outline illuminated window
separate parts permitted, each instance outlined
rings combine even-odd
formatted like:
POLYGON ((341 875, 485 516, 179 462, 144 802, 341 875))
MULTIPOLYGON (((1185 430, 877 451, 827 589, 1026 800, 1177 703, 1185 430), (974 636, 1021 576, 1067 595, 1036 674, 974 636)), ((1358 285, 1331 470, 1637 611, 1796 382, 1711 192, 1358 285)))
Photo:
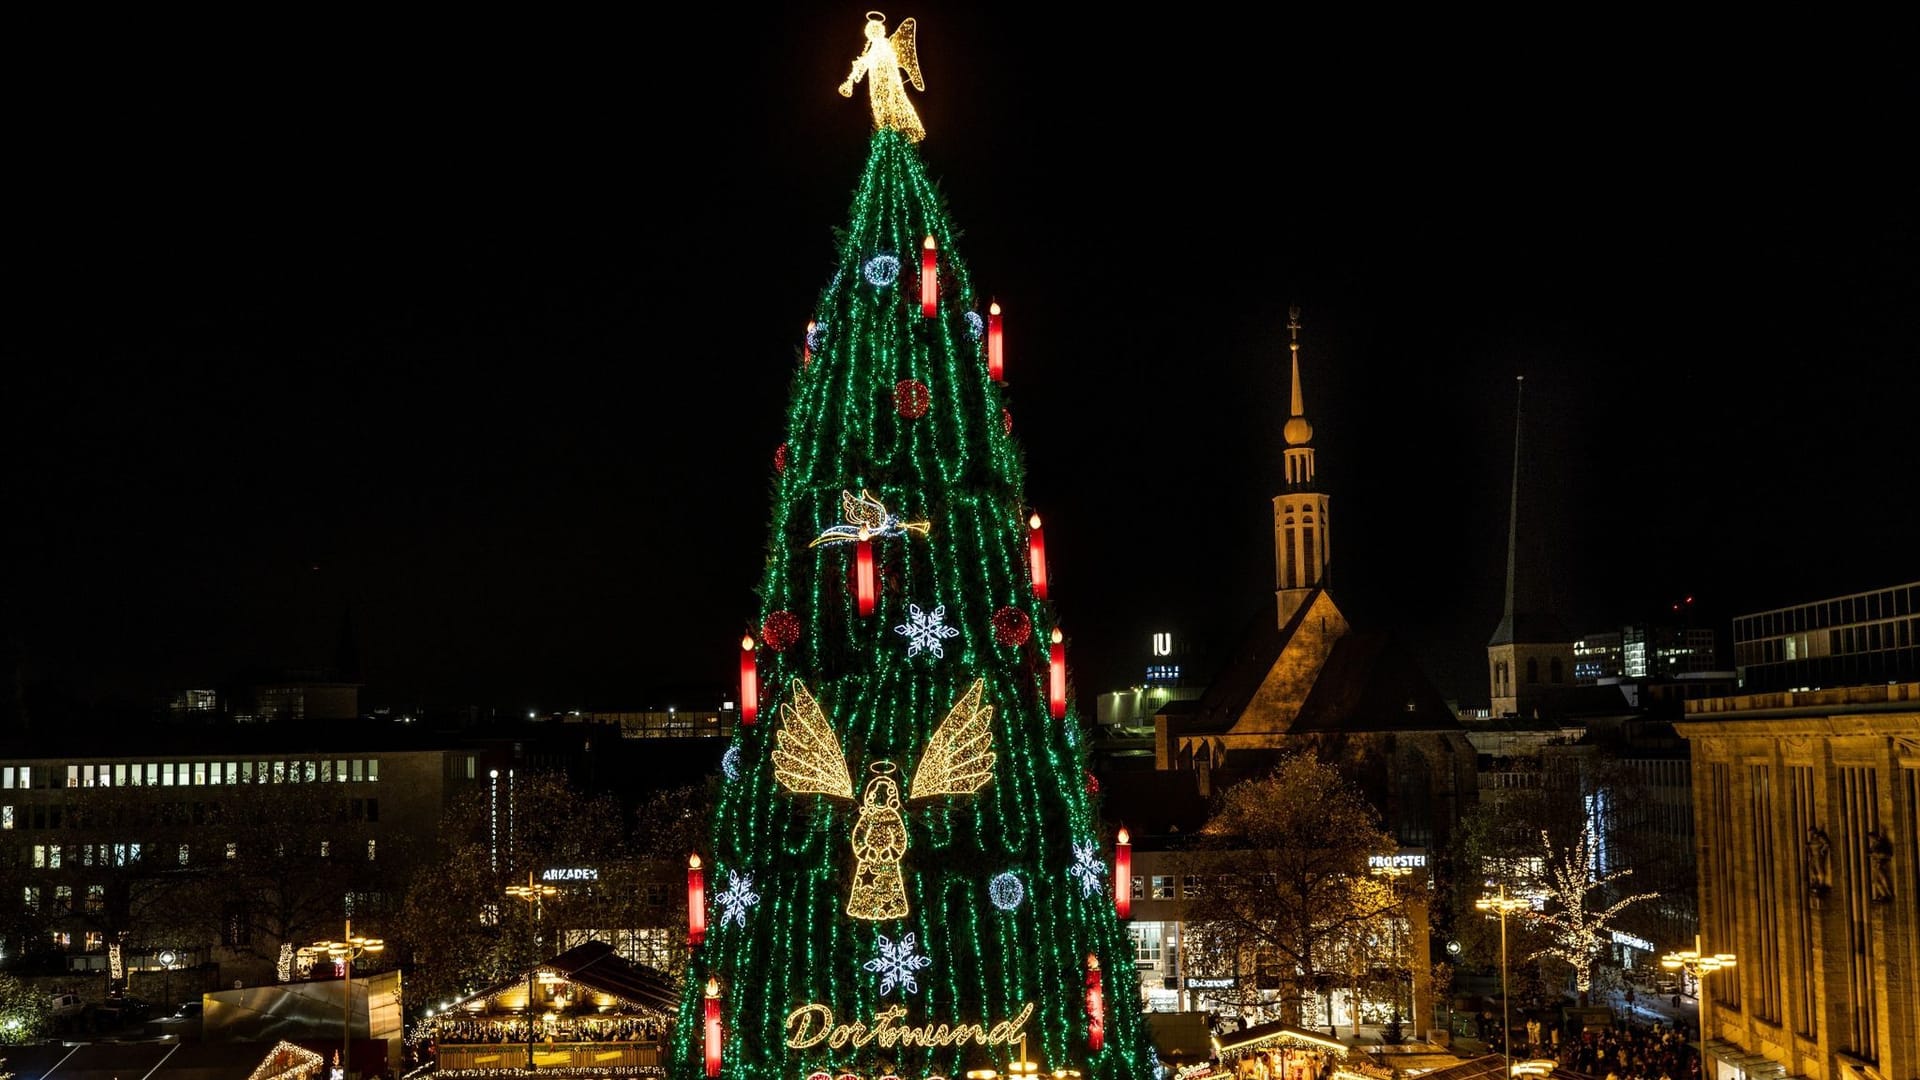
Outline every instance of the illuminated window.
POLYGON ((229 860, 237 860, 238 848, 237 842, 227 842, 225 846, 225 857, 229 860))
MULTIPOLYGON (((98 913, 105 911, 104 885, 98 884, 87 885, 87 892, 85 902, 87 912, 98 913)), ((91 948, 103 947, 103 945, 90 945, 91 948)), ((98 937, 98 933, 90 934, 90 937, 98 937)))
POLYGON ((366 843, 367 857, 370 862, 376 859, 376 841, 370 838, 366 843))
POLYGON ((56 885, 54 893, 54 905, 56 911, 73 911, 73 894, 72 887, 67 885, 56 885))
POLYGON ((11 830, 15 828, 15 814, 14 807, 10 805, 0 806, 0 829, 11 830))
POLYGON ((47 849, 47 868, 60 868, 62 861, 61 845, 49 845, 47 849))
POLYGON ((1137 965, 1157 968, 1162 958, 1162 940, 1161 927, 1156 922, 1130 925, 1129 930, 1135 948, 1137 965))
POLYGON ((351 779, 356 782, 363 780, 363 769, 364 763, 363 759, 353 759, 351 763, 351 779))
POLYGON ((320 857, 325 858, 330 856, 330 841, 323 839, 320 843, 320 857))
POLYGON ((1175 899, 1175 877, 1171 875, 1155 875, 1151 877, 1152 899, 1175 899))
POLYGON ((178 863, 181 865, 188 865, 190 852, 188 844, 182 843, 178 845, 178 863))

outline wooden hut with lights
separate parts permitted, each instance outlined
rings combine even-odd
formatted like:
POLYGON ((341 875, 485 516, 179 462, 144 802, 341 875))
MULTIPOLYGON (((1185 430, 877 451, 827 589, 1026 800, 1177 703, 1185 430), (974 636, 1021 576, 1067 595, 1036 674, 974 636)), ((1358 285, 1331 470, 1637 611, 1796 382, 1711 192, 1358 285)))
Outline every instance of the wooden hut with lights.
POLYGON ((641 1077, 663 1075, 661 1046, 678 1006, 679 983, 657 970, 625 960, 607 942, 589 941, 456 1003, 428 1018, 423 1027, 438 1076, 483 1079, 526 1071, 530 1063, 540 1073, 567 1076, 641 1077))

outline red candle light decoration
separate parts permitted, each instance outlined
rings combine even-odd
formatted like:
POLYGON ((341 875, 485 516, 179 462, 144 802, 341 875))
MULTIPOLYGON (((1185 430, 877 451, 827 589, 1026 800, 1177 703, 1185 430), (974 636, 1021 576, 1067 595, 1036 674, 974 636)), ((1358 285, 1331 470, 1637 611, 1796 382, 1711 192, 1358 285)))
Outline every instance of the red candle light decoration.
POLYGON ((720 989, 717 979, 710 977, 705 987, 705 1076, 715 1078, 720 1076, 722 1048, 720 1004, 720 989))
POLYGON ((1052 633, 1050 655, 1050 710, 1053 719, 1064 719, 1066 710, 1066 666, 1062 631, 1056 628, 1052 633))
POLYGON ((1104 1039, 1104 996, 1100 966, 1096 954, 1089 953, 1087 959, 1086 994, 1086 1004, 1089 1026, 1088 1044, 1090 1051, 1098 1052, 1102 1047, 1104 1039))
POLYGON ((1004 383, 1004 352, 1002 322, 1002 310, 997 301, 990 303, 988 318, 988 365, 990 378, 997 382, 1004 383))
POLYGON ((1040 599, 1044 600, 1048 599, 1048 585, 1044 538, 1040 516, 1036 512, 1030 516, 1029 553, 1030 573, 1034 594, 1040 599))
POLYGON ((706 900, 704 884, 704 873, 700 857, 696 853, 689 856, 688 865, 688 940, 690 945, 698 945, 703 943, 706 931, 706 900))
POLYGON ((1116 843, 1114 881, 1116 909, 1118 917, 1123 919, 1130 918, 1132 885, 1130 836, 1127 829, 1123 827, 1118 830, 1116 843))
POLYGON ((876 588, 872 541, 863 531, 856 544, 855 586, 858 611, 861 616, 873 615, 876 605, 876 588))
POLYGON ((921 294, 922 312, 924 317, 932 317, 936 314, 938 289, 937 272, 937 248, 935 238, 930 234, 924 238, 921 265, 921 294))
POLYGON ((740 713, 743 724, 753 725, 757 717, 758 695, 758 682, 755 644, 751 635, 742 637, 739 673, 740 681, 740 713))

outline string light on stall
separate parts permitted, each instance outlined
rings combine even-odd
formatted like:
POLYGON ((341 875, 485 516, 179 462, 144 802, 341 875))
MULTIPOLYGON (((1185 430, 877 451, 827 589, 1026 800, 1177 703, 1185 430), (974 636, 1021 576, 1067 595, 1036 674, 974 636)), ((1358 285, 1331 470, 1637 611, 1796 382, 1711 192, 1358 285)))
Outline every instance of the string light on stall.
POLYGON ((1062 632, 1057 628, 1052 631, 1050 653, 1050 681, 1049 700, 1051 716, 1057 720, 1064 719, 1066 710, 1066 674, 1065 653, 1062 632))
POLYGON ((707 926, 706 901, 702 861, 696 852, 689 857, 687 894, 688 914, 688 941, 691 946, 703 944, 707 926))
POLYGON ((933 317, 937 310, 938 281, 937 276, 937 247, 935 238, 930 234, 924 238, 921 263, 921 297, 922 313, 924 317, 933 317))
POLYGON ((1004 352, 1002 318, 1002 309, 996 300, 990 304, 987 325, 988 349, 988 366, 990 378, 997 382, 1004 383, 1004 352))
POLYGON ((757 719, 758 699, 758 674, 754 639, 749 635, 742 637, 739 670, 740 700, 740 713, 743 724, 752 726, 757 719))
POLYGON ((1115 857, 1114 890, 1117 916, 1123 919, 1130 918, 1131 904, 1131 844, 1128 830, 1124 826, 1119 829, 1116 842, 1115 857))
POLYGON ((1035 512, 1029 518, 1029 552, 1030 574, 1034 595, 1041 600, 1048 600, 1048 583, 1044 536, 1040 516, 1035 512))

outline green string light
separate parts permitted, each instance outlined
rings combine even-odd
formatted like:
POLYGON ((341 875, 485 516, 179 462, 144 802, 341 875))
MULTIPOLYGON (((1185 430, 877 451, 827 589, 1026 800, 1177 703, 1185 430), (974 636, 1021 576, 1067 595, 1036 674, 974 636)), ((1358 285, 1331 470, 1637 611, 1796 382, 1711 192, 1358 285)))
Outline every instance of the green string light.
POLYGON ((826 1005, 839 1023, 872 1023, 883 1008, 905 1004, 904 1024, 996 1024, 1032 1004, 1027 1051, 1043 1071, 1075 1069, 1091 1080, 1144 1080, 1155 1072, 1128 939, 1105 889, 1088 896, 1070 872, 1074 844, 1099 843, 1083 748, 1066 734, 1080 720, 1072 701, 1064 724, 1048 712, 1045 643, 1058 618, 1027 581, 1025 476, 1019 446, 1001 426, 1005 390, 987 376, 984 342, 967 333, 965 317, 978 303, 943 203, 911 143, 891 128, 874 132, 830 284, 816 300, 820 346, 793 379, 786 429, 787 465, 776 479, 759 617, 790 610, 802 627, 798 642, 764 660, 762 721, 738 731, 739 778, 724 784, 714 815, 714 863, 750 874, 763 900, 746 911, 745 926, 721 921, 694 950, 669 1051, 673 1080, 703 1080, 701 990, 710 975, 723 985, 723 1075, 732 1080, 803 1080, 814 1071, 918 1079, 990 1065, 1003 1071, 1017 1047, 786 1046, 788 1014, 810 1002, 826 1005), (798 678, 813 690, 856 771, 872 760, 917 763, 935 726, 974 678, 984 678, 993 717, 994 780, 974 796, 933 798, 907 812, 907 918, 870 923, 844 914, 854 859, 848 840, 858 806, 832 797, 791 795, 774 782, 771 756, 780 705, 798 678), (891 535, 873 540, 879 589, 875 614, 859 617, 851 586, 853 544, 808 545, 842 517, 841 492, 865 489, 904 519, 932 522, 928 535, 891 535), (911 931, 935 965, 920 975, 918 995, 878 995, 879 974, 865 971, 882 935, 895 942, 911 931), (909 658, 896 633, 910 605, 945 608, 947 625, 959 631, 940 658, 909 658), (1087 954, 1098 955, 1108 981, 1105 1047, 1089 1053, 1083 982, 1087 954), (921 238, 935 236, 941 273, 937 316, 922 316, 917 277, 921 238), (1019 648, 994 641, 991 615, 1004 606, 1026 613, 1035 631, 1019 648), (989 902, 988 881, 1011 867, 1025 886, 1025 900, 1011 913, 989 902), (932 406, 917 419, 896 412, 892 388, 910 378, 929 388, 932 406), (902 275, 887 286, 870 285, 860 268, 881 251, 902 257, 902 275))

